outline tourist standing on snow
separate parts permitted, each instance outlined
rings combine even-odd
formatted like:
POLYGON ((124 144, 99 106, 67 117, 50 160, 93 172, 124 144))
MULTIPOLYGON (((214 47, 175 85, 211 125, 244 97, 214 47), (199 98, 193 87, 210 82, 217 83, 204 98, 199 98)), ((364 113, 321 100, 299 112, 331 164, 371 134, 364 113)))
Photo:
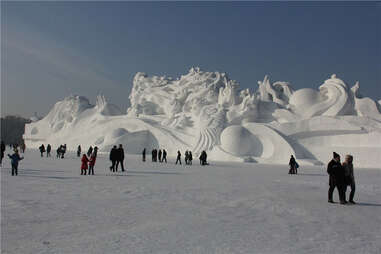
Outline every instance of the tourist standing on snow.
POLYGON ((117 172, 118 168, 119 163, 121 166, 122 172, 126 171, 124 169, 123 160, 124 162, 124 150, 122 144, 119 144, 119 148, 117 150, 117 156, 116 169, 117 172))
POLYGON ((158 155, 159 162, 162 162, 162 150, 160 149, 159 148, 158 155))
POLYGON ((0 161, 0 165, 2 165, 2 161, 4 157, 5 149, 6 149, 5 145, 3 141, 1 141, 1 148, 0 161))
POLYGON ((19 146, 21 147, 21 152, 24 153, 25 153, 26 146, 25 143, 23 143, 19 146))
POLYGON ((188 154, 188 150, 186 150, 184 154, 185 165, 186 164, 188 164, 188 157, 189 159, 188 154))
POLYGON ((43 153, 45 152, 45 146, 42 144, 39 148, 40 154, 41 152, 41 157, 43 157, 43 153))
POLYGON ((20 156, 17 149, 15 149, 13 154, 12 155, 8 154, 8 156, 11 160, 12 174, 12 176, 15 175, 17 176, 18 174, 18 165, 20 160, 24 159, 25 158, 21 157, 20 156))
POLYGON ((51 157, 51 146, 52 145, 48 144, 46 149, 47 155, 47 157, 51 157))
POLYGON ((89 162, 89 170, 88 175, 92 174, 93 176, 94 174, 94 168, 96 160, 96 156, 97 156, 95 151, 94 151, 91 156, 89 162))
POLYGON ((56 151, 56 158, 60 158, 61 146, 59 146, 56 151))
POLYGON ((97 156, 98 147, 96 145, 93 150, 93 155, 94 153, 96 158, 97 156))
POLYGON ((77 157, 80 157, 81 153, 81 147, 82 146, 78 145, 77 152, 77 157))
POLYGON ((335 152, 333 152, 333 158, 329 163, 327 167, 327 172, 329 175, 329 183, 328 198, 328 202, 333 203, 334 203, 333 198, 333 193, 335 188, 339 189, 338 190, 340 202, 341 204, 345 204, 347 203, 345 199, 345 174, 344 169, 341 164, 340 161, 340 155, 335 152))
POLYGON ((144 148, 142 152, 142 161, 145 162, 146 160, 146 148, 144 148))
POLYGON ((349 197, 349 203, 354 204, 356 203, 353 200, 355 192, 355 183, 353 165, 353 156, 351 155, 346 155, 345 160, 342 165, 344 169, 346 182, 344 193, 346 192, 347 186, 350 186, 351 189, 349 197))
POLYGON ((83 154, 81 161, 81 175, 86 175, 86 171, 88 168, 89 159, 87 158, 86 154, 83 154))
POLYGON ((178 161, 181 166, 181 154, 179 150, 177 153, 177 157, 175 165, 176 163, 177 165, 178 161))
POLYGON ((204 149, 201 153, 200 158, 199 156, 200 162, 200 164, 203 165, 207 165, 207 154, 205 150, 204 149))
POLYGON ((188 154, 188 164, 191 165, 192 165, 193 156, 191 151, 189 151, 188 154))
POLYGON ((291 157, 289 161, 289 167, 290 165, 289 174, 295 174, 297 173, 296 168, 296 161, 293 155, 291 155, 291 157))
POLYGON ((61 158, 63 159, 64 158, 64 154, 66 153, 67 148, 66 144, 64 144, 61 149, 61 158))
POLYGON ((91 146, 90 146, 87 153, 87 156, 90 156, 91 155, 93 151, 93 147, 91 146))
POLYGON ((112 163, 112 165, 110 167, 110 171, 115 172, 115 167, 118 155, 117 147, 118 146, 114 145, 110 152, 109 158, 112 163))
POLYGON ((163 149, 162 156, 162 162, 166 161, 164 162, 167 163, 167 153, 165 149, 163 149))

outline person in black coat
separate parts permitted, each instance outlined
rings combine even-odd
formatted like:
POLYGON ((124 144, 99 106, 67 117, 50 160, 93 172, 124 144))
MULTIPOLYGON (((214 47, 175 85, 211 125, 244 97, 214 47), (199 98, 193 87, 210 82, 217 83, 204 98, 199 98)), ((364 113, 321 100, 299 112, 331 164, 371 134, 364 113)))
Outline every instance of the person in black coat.
POLYGON ((142 152, 142 161, 145 162, 146 160, 146 148, 144 148, 142 152))
POLYGON ((297 172, 296 169, 296 161, 293 155, 292 154, 289 162, 290 169, 289 170, 289 174, 295 174, 297 172))
POLYGON ((117 172, 118 168, 119 163, 121 166, 122 172, 126 171, 124 169, 123 160, 124 162, 124 150, 122 144, 119 144, 119 148, 117 150, 117 156, 116 169, 117 172))
POLYGON ((112 163, 112 165, 110 167, 110 171, 115 172, 115 168, 116 162, 118 158, 118 152, 117 147, 118 146, 114 145, 110 152, 109 158, 112 163))
POLYGON ((162 162, 166 161, 164 162, 167 163, 167 153, 165 149, 163 149, 162 156, 162 162))
POLYGON ((90 146, 87 153, 87 156, 90 157, 93 151, 93 147, 91 146, 90 146))
POLYGON ((340 202, 342 204, 346 204, 345 191, 345 172, 340 162, 340 155, 335 152, 333 152, 333 158, 328 164, 327 168, 327 172, 329 175, 329 183, 328 198, 328 202, 333 203, 334 203, 333 198, 333 193, 335 188, 337 188, 338 189, 340 202))
POLYGON ((204 166, 204 165, 208 165, 207 160, 207 154, 205 150, 204 149, 201 153, 200 158, 199 156, 200 162, 200 164, 204 166))
POLYGON ((41 155, 42 158, 43 156, 44 151, 45 153, 45 147, 43 143, 39 148, 41 155))
POLYGON ((2 140, 1 143, 1 153, 0 157, 1 155, 0 160, 0 165, 2 165, 2 159, 4 158, 5 148, 6 150, 5 144, 2 140))
POLYGON ((175 165, 176 163, 177 165, 178 161, 181 166, 181 154, 179 150, 177 153, 177 157, 175 165))
POLYGON ((77 149, 77 157, 80 157, 81 153, 81 146, 79 145, 77 149))
POLYGON ((47 157, 51 157, 51 145, 49 144, 48 143, 46 151, 47 153, 47 157))
POLYGON ((158 155, 159 162, 162 162, 162 150, 160 149, 159 148, 158 155))

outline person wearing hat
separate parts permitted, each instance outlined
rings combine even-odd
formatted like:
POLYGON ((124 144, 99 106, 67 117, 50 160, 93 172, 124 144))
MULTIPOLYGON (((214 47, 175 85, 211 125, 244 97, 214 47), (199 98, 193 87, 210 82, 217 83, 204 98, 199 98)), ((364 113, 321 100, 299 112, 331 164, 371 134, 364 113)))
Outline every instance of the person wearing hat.
POLYGON ((344 169, 341 164, 340 161, 340 155, 335 152, 333 152, 333 158, 328 164, 327 168, 327 172, 329 175, 329 183, 328 198, 328 202, 330 203, 334 203, 333 198, 333 193, 335 188, 337 188, 339 194, 340 204, 345 204, 347 203, 345 197, 345 176, 344 169))

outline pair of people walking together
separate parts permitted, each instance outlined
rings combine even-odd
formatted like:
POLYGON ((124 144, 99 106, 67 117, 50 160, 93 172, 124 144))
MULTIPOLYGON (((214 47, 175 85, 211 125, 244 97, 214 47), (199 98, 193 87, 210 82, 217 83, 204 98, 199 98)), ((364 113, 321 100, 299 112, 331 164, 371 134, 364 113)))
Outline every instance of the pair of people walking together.
POLYGON ((355 181, 353 167, 353 155, 346 155, 345 160, 341 165, 340 159, 340 155, 333 151, 333 158, 328 164, 327 168, 327 172, 329 175, 329 183, 328 198, 328 202, 334 203, 333 198, 333 193, 335 188, 337 188, 339 194, 340 204, 347 204, 346 197, 346 190, 349 185, 351 189, 349 197, 349 203, 355 204, 354 200, 353 200, 355 192, 355 181))

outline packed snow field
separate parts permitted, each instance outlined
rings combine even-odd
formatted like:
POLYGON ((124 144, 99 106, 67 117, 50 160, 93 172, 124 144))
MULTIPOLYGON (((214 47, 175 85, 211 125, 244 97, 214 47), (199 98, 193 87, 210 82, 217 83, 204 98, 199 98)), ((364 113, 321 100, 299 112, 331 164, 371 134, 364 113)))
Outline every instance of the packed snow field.
MULTIPOLYGON (((303 166, 299 175, 288 175, 288 165, 277 165, 229 162, 213 162, 208 166, 201 167, 196 160, 192 166, 174 165, 174 158, 170 158, 169 163, 141 162, 140 156, 128 155, 125 162, 127 172, 111 173, 107 168, 110 164, 106 155, 99 154, 94 176, 80 176, 80 160, 70 153, 63 160, 54 158, 40 158, 37 151, 29 149, 20 163, 19 176, 10 176, 10 162, 6 157, 1 172, 2 224, 1 253, 28 253, 92 253, 303 253, 381 253, 381 169, 358 169, 354 161, 357 186, 356 205, 328 204, 327 199, 328 177, 324 166, 303 166)), ((336 190, 333 198, 338 201, 336 190)))

